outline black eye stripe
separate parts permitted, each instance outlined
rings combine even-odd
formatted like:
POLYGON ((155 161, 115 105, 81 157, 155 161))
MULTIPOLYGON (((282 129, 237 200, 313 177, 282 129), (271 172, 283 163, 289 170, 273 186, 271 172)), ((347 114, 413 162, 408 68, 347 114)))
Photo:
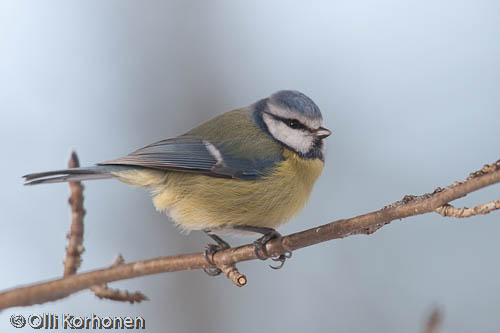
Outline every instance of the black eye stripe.
POLYGON ((298 120, 293 118, 286 118, 282 117, 266 112, 265 113, 269 115, 276 120, 280 121, 287 125, 289 127, 293 129, 298 129, 308 131, 310 132, 314 131, 302 123, 298 120))
POLYGON ((287 126, 293 129, 306 129, 308 128, 297 120, 295 119, 286 119, 284 120, 283 120, 287 126))

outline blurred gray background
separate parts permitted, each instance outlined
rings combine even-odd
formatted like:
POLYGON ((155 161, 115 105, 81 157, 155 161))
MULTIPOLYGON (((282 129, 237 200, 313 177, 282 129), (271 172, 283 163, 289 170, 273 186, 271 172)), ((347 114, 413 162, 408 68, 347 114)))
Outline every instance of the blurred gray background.
MULTIPOLYGON (((500 87, 500 1, 367 1, 43 1, 0 0, 0 101, 1 175, 0 290, 60 276, 69 223, 68 188, 65 184, 23 188, 21 175, 65 167, 71 149, 76 149, 84 165, 120 156, 154 141, 175 136, 220 113, 253 102, 280 89, 301 89, 322 108, 326 126, 335 132, 328 140, 326 167, 304 211, 281 231, 287 234, 338 219, 374 211, 409 194, 422 194, 465 178, 469 173, 499 159, 500 87)), ((10 314, 55 313, 144 316, 148 332, 294 332, 315 331, 348 332, 420 332, 433 307, 444 311, 443 332, 498 332, 500 325, 500 280, 499 253, 500 213, 458 221, 431 214, 393 222, 370 236, 353 236, 297 251, 281 271, 270 270, 266 263, 255 261, 238 265, 250 280, 247 286, 239 289, 224 277, 210 278, 200 271, 163 274, 114 283, 110 286, 142 291, 152 299, 137 306, 100 300, 86 290, 61 301, 25 308, 9 309, 0 314, 0 332, 17 331, 9 325, 10 314)), ((180 234, 165 216, 156 212, 147 193, 115 181, 86 182, 85 250, 82 271, 108 266, 118 252, 128 261, 200 251, 209 239, 200 233, 180 234)), ((471 206, 500 197, 498 184, 457 201, 457 205, 471 206)))

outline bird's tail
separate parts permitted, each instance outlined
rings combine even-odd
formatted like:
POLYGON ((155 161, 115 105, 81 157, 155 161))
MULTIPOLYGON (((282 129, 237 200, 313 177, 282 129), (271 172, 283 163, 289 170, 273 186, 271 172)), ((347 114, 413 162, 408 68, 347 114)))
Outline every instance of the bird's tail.
POLYGON ((130 170, 134 168, 133 166, 104 165, 102 166, 96 166, 75 168, 28 174, 22 177, 27 181, 24 185, 32 185, 54 183, 74 181, 92 180, 101 179, 113 178, 117 172, 130 170))

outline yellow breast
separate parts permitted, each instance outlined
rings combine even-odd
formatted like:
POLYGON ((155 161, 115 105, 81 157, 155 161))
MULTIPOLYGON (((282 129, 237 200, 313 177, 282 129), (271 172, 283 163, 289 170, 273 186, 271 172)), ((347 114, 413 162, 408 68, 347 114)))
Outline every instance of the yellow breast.
POLYGON ((178 226, 184 230, 195 230, 245 225, 275 228, 286 222, 301 210, 309 198, 314 184, 323 169, 323 162, 318 159, 304 159, 286 148, 283 154, 285 159, 269 174, 257 180, 249 180, 218 178, 195 173, 177 172, 149 171, 137 170, 120 173, 119 178, 123 181, 138 186, 145 186, 153 189, 155 207, 159 210, 166 211, 178 226))
POLYGON ((307 201, 309 197, 315 182, 322 172, 323 162, 318 159, 303 159, 291 151, 285 149, 284 154, 285 158, 271 173, 257 180, 247 180, 218 178, 199 174, 179 172, 135 171, 143 173, 142 180, 150 185, 154 186, 154 205, 159 210, 165 210, 182 230, 195 230, 242 225, 260 226, 275 228, 284 223, 300 211, 307 201))

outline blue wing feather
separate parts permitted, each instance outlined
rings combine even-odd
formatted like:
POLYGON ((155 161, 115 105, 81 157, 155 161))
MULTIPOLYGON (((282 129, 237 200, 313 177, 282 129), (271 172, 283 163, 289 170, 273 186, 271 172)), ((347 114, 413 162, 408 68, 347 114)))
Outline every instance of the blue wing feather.
POLYGON ((98 165, 130 165, 154 169, 202 173, 210 176, 243 179, 247 180, 256 179, 263 176, 267 171, 275 165, 277 161, 271 159, 261 160, 247 159, 235 156, 222 146, 210 142, 220 153, 219 161, 207 148, 207 142, 199 138, 192 136, 185 135, 175 138, 159 141, 139 149, 126 156, 114 160, 98 163, 98 165))

